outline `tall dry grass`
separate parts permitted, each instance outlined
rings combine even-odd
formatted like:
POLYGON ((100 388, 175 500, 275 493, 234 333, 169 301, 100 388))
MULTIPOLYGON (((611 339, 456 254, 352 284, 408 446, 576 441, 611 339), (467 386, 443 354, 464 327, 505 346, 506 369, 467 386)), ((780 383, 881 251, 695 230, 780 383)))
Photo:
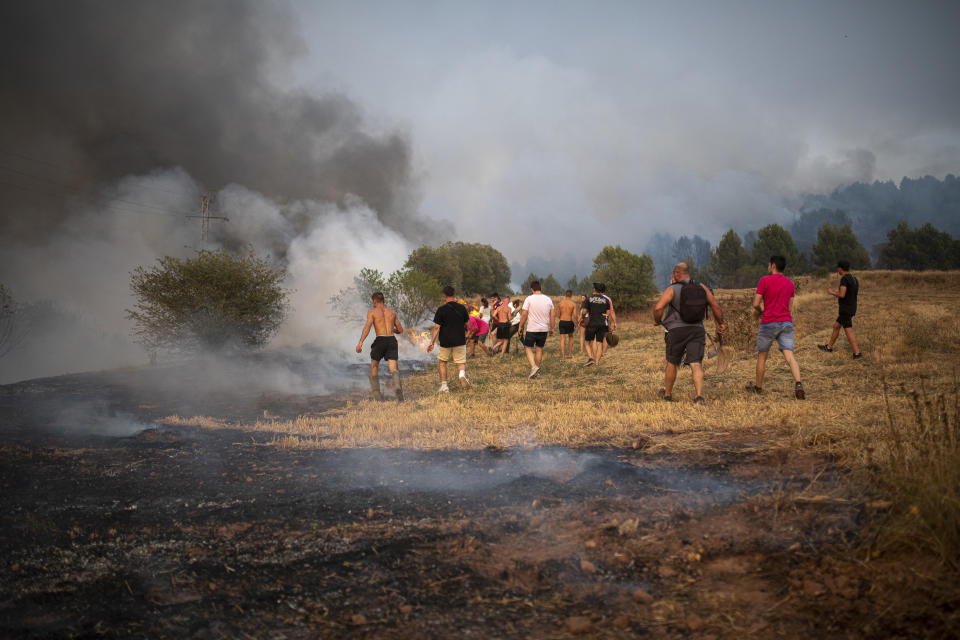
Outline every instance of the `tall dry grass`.
POLYGON ((952 391, 929 395, 923 385, 917 390, 902 390, 907 399, 909 411, 895 409, 889 393, 884 391, 887 402, 886 439, 865 445, 869 460, 866 466, 874 483, 893 498, 896 507, 891 513, 890 520, 878 531, 878 541, 881 546, 898 545, 932 553, 955 570, 960 570, 960 386, 955 377, 952 391))

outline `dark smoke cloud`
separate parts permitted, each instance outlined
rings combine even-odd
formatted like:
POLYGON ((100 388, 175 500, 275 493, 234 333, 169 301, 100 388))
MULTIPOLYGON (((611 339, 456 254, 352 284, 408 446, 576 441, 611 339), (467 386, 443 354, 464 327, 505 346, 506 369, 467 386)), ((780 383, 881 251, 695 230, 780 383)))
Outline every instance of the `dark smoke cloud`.
MULTIPOLYGON (((372 132, 358 106, 342 95, 315 96, 276 88, 287 78, 290 63, 306 50, 293 14, 284 4, 246 0, 191 2, 187 0, 102 2, 89 0, 0 3, 0 126, 0 163, 22 174, 0 171, 0 177, 21 187, 0 190, 0 234, 35 242, 64 222, 76 200, 124 176, 166 167, 182 167, 205 188, 214 191, 234 182, 279 201, 308 200, 344 204, 352 195, 360 198, 386 225, 410 238, 427 238, 429 226, 413 212, 418 199, 413 178, 410 143, 404 132, 372 132), (52 184, 67 184, 72 190, 60 200, 50 194, 52 184), (50 183, 23 176, 42 174, 50 183), (26 159, 39 159, 50 164, 40 165, 26 159)), ((306 229, 310 219, 291 219, 296 231, 306 229)))

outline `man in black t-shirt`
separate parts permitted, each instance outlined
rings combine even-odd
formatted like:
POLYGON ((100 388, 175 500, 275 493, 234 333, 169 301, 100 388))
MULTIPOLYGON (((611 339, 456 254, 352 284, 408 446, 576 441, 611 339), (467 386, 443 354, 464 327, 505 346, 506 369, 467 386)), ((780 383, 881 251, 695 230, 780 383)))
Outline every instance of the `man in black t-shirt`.
POLYGON ((581 318, 586 314, 587 320, 584 335, 587 352, 587 360, 584 367, 598 366, 605 343, 605 336, 609 329, 615 331, 617 327, 615 314, 612 301, 605 293, 605 283, 593 283, 593 293, 587 300, 581 310, 581 318))
POLYGON ((430 353, 439 337, 438 366, 441 383, 439 393, 449 393, 447 381, 447 364, 451 359, 458 366, 460 383, 462 387, 469 388, 470 383, 465 374, 466 360, 466 334, 469 315, 465 306, 456 301, 454 287, 447 285, 443 290, 446 303, 437 309, 434 319, 433 335, 427 349, 430 353))
POLYGON ((834 324, 831 337, 827 345, 818 345, 819 349, 826 352, 832 352, 836 341, 842 328, 849 342, 853 352, 853 358, 858 359, 862 357, 852 326, 852 318, 856 314, 857 308, 859 285, 858 281, 850 272, 850 263, 846 260, 839 260, 837 266, 838 272, 841 277, 838 289, 827 289, 828 293, 838 298, 838 316, 834 324))

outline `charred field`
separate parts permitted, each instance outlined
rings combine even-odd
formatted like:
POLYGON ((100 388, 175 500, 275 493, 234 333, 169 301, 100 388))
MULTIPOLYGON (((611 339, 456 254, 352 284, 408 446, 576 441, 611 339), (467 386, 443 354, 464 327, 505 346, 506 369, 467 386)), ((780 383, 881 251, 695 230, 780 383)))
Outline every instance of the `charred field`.
MULTIPOLYGON (((626 322, 620 345, 590 374, 550 352, 540 380, 528 381, 522 357, 470 360, 473 388, 436 398, 433 371, 407 378, 407 403, 372 403, 345 383, 339 391, 321 393, 233 384, 212 391, 196 383, 208 373, 159 367, 64 376, 0 386, 0 636, 14 638, 489 638, 955 637, 960 601, 949 559, 920 544, 917 529, 896 529, 927 514, 917 495, 876 482, 869 469, 885 470, 883 412, 910 417, 909 389, 953 399, 949 377, 932 373, 954 348, 908 360, 911 336, 878 316, 875 335, 887 330, 886 350, 900 349, 896 368, 837 360, 815 361, 817 304, 809 303, 798 319, 798 359, 806 368, 809 399, 802 405, 788 399, 789 373, 772 367, 768 397, 745 399, 739 389, 753 366, 749 355, 738 355, 725 373, 708 371, 709 409, 659 402, 655 394, 662 337, 639 322, 626 322), (861 395, 836 396, 841 377, 861 395), (888 398, 876 391, 880 374, 893 390, 888 398), (527 407, 531 389, 544 395, 541 406, 527 407), (493 417, 490 406, 511 407, 493 417)), ((866 331, 864 349, 880 342, 866 331)), ((690 390, 682 376, 678 394, 690 390)))
MULTIPOLYGON (((406 449, 321 450, 272 447, 270 433, 164 425, 150 420, 177 407, 144 406, 130 389, 105 374, 89 374, 3 387, 5 443, 0 449, 3 521, 0 540, 4 562, 0 624, 4 637, 194 637, 198 638, 415 637, 633 637, 638 634, 668 637, 726 636, 736 630, 756 637, 840 634, 845 628, 868 632, 882 592, 873 597, 869 573, 834 553, 852 546, 869 509, 852 499, 801 497, 813 479, 825 490, 838 488, 832 471, 814 459, 752 453, 748 441, 723 453, 689 456, 648 453, 641 442, 634 448, 560 448, 413 451, 406 449), (71 389, 96 405, 100 422, 132 421, 129 433, 97 434, 46 429, 71 389)), ((313 398, 313 408, 326 411, 343 400, 313 398)))

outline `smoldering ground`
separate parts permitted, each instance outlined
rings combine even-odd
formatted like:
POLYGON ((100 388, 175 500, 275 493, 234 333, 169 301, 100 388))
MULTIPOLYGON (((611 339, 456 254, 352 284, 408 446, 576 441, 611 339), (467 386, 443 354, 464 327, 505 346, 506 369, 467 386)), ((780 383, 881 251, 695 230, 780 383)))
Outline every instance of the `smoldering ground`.
MULTIPOLYGON (((77 438, 70 434, 8 433, 0 450, 0 482, 3 486, 0 549, 6 570, 0 573, 0 627, 8 637, 64 636, 96 633, 116 637, 206 637, 253 635, 366 637, 559 635, 570 617, 587 616, 597 633, 616 638, 669 624, 684 631, 683 615, 674 621, 673 607, 692 607, 708 620, 715 611, 679 585, 701 584, 712 594, 744 561, 756 565, 749 603, 724 602, 722 614, 755 622, 757 613, 782 598, 790 543, 829 544, 853 526, 850 507, 828 516, 830 527, 792 529, 800 520, 784 520, 776 532, 755 512, 771 482, 740 479, 733 468, 752 463, 731 453, 707 466, 681 465, 636 451, 505 450, 443 451, 285 449, 267 445, 271 434, 144 424, 146 428, 134 434, 77 438), (689 559, 701 552, 723 569, 720 573, 689 559)), ((794 631, 807 627, 792 605, 778 615, 794 631)), ((117 401, 115 415, 141 415, 149 409, 117 401)), ((7 416, 25 396, 13 398, 7 385, 0 408, 7 416)))

